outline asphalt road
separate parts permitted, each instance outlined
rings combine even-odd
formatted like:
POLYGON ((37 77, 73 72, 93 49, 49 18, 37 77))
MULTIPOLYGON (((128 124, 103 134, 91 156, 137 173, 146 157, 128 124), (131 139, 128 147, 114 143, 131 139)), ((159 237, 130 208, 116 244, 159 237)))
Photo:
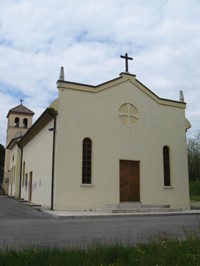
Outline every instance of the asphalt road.
POLYGON ((200 215, 187 215, 143 217, 113 217, 97 218, 99 217, 81 219, 77 218, 73 219, 58 219, 41 212, 30 207, 25 204, 12 199, 0 196, 0 249, 6 248, 19 249, 29 247, 84 247, 94 243, 113 243, 120 242, 126 244, 142 242, 150 240, 156 236, 162 238, 164 238, 169 235, 173 237, 186 238, 188 234, 200 234, 200 215))

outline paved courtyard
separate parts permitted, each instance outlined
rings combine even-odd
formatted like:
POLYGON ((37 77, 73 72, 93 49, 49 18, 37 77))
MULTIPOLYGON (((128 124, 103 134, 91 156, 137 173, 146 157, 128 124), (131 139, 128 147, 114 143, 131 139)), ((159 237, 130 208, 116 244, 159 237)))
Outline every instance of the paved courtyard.
POLYGON ((4 196, 0 196, 0 248, 9 248, 42 247, 59 247, 80 246, 84 247, 94 243, 110 243, 121 242, 126 244, 135 243, 148 240, 158 235, 167 235, 169 234, 174 237, 185 238, 187 232, 199 234, 200 224, 200 214, 194 214, 158 216, 111 216, 91 216, 93 217, 87 216, 80 219, 78 216, 61 219, 56 218, 46 213, 34 209, 21 202, 8 198, 4 196))

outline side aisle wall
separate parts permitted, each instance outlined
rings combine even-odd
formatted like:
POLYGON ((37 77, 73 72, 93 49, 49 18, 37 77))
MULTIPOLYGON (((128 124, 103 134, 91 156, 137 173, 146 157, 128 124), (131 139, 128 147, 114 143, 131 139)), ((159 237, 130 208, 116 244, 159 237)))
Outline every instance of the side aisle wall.
POLYGON ((44 127, 23 149, 23 157, 22 178, 21 197, 34 203, 37 203, 49 207, 51 202, 51 184, 52 162, 52 154, 53 136, 53 132, 48 130, 54 126, 52 121, 44 127))
POLYGON ((12 150, 9 150, 10 154, 9 170, 9 176, 8 195, 10 196, 19 197, 20 176, 20 165, 21 151, 17 145, 15 145, 12 150))

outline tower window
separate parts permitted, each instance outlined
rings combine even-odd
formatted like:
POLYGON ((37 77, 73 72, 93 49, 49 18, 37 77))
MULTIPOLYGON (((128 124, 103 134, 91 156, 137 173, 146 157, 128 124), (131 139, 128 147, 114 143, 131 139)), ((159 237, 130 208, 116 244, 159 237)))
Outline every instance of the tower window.
POLYGON ((15 123, 15 127, 19 127, 19 117, 16 117, 14 121, 15 123))
POLYGON ((29 119, 25 118, 23 120, 23 127, 26 128, 28 127, 28 120, 29 119))
POLYGON ((92 158, 92 143, 91 139, 87 138, 86 137, 83 141, 83 148, 82 153, 83 151, 82 158, 82 183, 85 184, 91 184, 91 170, 92 164, 91 166, 92 158))

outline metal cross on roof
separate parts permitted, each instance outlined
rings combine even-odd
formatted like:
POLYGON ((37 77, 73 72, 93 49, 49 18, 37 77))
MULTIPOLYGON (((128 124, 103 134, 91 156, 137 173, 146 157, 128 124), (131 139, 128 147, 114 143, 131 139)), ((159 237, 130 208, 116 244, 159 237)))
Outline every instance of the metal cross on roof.
POLYGON ((126 53, 125 52, 125 56, 121 55, 120 57, 124 59, 125 59, 125 72, 128 72, 128 60, 133 60, 133 58, 127 56, 129 55, 126 53))

